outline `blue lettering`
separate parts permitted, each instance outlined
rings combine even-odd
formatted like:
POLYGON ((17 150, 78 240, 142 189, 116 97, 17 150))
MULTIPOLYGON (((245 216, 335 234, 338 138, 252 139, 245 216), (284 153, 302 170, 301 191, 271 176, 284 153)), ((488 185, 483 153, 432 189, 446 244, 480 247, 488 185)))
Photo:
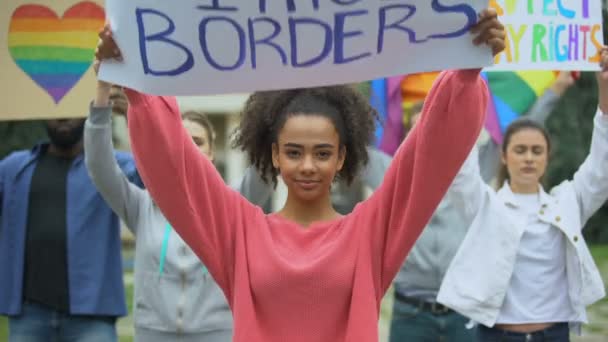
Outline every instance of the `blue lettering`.
POLYGON ((343 64, 371 56, 370 52, 360 54, 355 56, 347 57, 344 56, 344 41, 349 38, 364 34, 361 30, 349 31, 345 31, 345 21, 348 16, 359 16, 368 14, 370 12, 366 10, 356 10, 358 11, 342 12, 335 13, 334 46, 335 44, 334 59, 334 64, 343 64))
POLYGON ((218 11, 233 12, 238 11, 238 8, 233 6, 226 6, 224 7, 220 6, 219 1, 221 0, 211 0, 212 4, 210 5, 201 5, 197 6, 197 8, 203 10, 218 11))
POLYGON ((258 18, 254 19, 248 19, 249 37, 249 41, 251 53, 251 60, 253 70, 257 67, 257 45, 266 45, 271 47, 275 49, 279 54, 283 65, 287 65, 287 56, 283 49, 277 44, 273 40, 279 35, 281 31, 281 27, 279 23, 273 19, 269 18, 258 18), (269 36, 262 38, 255 38, 255 30, 254 28, 255 24, 260 22, 263 23, 270 23, 273 28, 273 32, 269 36))
POLYGON ((235 20, 225 17, 206 17, 199 23, 199 39, 203 54, 208 63, 215 69, 223 71, 230 71, 239 68, 244 63, 246 50, 245 41, 246 37, 244 31, 235 20), (234 28, 237 33, 239 42, 239 55, 236 62, 232 65, 225 66, 220 64, 214 60, 209 51, 207 40, 207 25, 212 22, 225 22, 230 24, 234 28))
POLYGON ((361 2, 361 0, 331 0, 335 3, 339 5, 347 6, 355 4, 359 2, 361 2))
POLYGON ((564 49, 560 49, 560 34, 564 31, 566 30, 565 25, 558 25, 555 29, 555 38, 554 42, 555 46, 555 52, 556 60, 559 62, 567 61, 568 59, 568 54, 569 52, 568 45, 563 45, 562 48, 564 49))
POLYGON ((395 29, 407 33, 411 43, 421 43, 426 41, 426 39, 420 40, 416 40, 416 32, 412 29, 405 26, 400 25, 414 15, 416 11, 416 7, 414 5, 406 4, 395 4, 393 5, 388 5, 380 8, 379 13, 379 29, 377 49, 378 54, 382 53, 384 46, 384 40, 385 32, 390 29, 395 29), (408 13, 395 23, 387 24, 387 16, 388 12, 396 9, 404 9, 408 10, 408 13))
POLYGON ((560 14, 566 18, 567 18, 571 19, 575 17, 575 11, 569 9, 565 7, 564 6, 562 2, 564 1, 562 0, 557 0, 557 3, 560 14))
POLYGON ((474 8, 466 4, 460 4, 449 6, 444 5, 439 2, 439 0, 432 0, 432 9, 438 13, 463 13, 467 19, 467 23, 459 30, 455 32, 443 34, 434 34, 429 36, 430 39, 443 38, 453 38, 461 36, 467 33, 472 26, 476 24, 477 20, 477 14, 474 8))
POLYGON ((156 76, 175 76, 190 70, 194 65, 194 60, 192 52, 187 47, 180 43, 167 37, 175 31, 175 24, 167 15, 159 11, 152 9, 144 9, 136 8, 135 12, 139 36, 139 43, 140 53, 142 57, 142 64, 145 74, 150 74, 156 76), (160 71, 151 69, 148 58, 146 43, 154 41, 157 41, 162 42, 182 50, 186 55, 186 60, 179 66, 174 69, 160 71), (168 22, 168 27, 164 31, 150 35, 147 35, 145 31, 144 19, 144 15, 153 15, 164 19, 168 22))
POLYGON ((332 29, 328 24, 319 20, 312 18, 289 18, 289 23, 291 46, 291 65, 294 67, 308 67, 321 62, 331 52, 332 44, 332 29), (297 25, 315 25, 321 27, 325 32, 324 47, 319 55, 303 62, 298 61, 297 25))
MULTIPOLYGON (((259 0, 258 3, 259 12, 263 14, 265 14, 267 10, 267 1, 265 0, 259 0)), ((296 7, 295 0, 286 0, 287 2, 287 9, 289 13, 292 13, 296 11, 296 7)), ((312 0, 313 8, 316 12, 319 8, 319 0, 312 0)))

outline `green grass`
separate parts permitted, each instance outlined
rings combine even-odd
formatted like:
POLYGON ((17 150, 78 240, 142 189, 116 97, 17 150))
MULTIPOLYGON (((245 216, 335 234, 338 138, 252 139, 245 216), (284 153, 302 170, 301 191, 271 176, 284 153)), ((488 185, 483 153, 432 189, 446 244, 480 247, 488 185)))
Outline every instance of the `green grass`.
POLYGON ((0 316, 0 341, 7 341, 8 339, 8 325, 7 318, 4 316, 0 316))
MULTIPOLYGON (((582 337, 574 337, 572 342, 584 342, 605 341, 608 336, 608 298, 605 298, 589 308, 589 316, 590 324, 584 327, 586 336, 582 337)), ((602 245, 600 246, 592 246, 591 251, 605 281, 608 285, 608 245, 602 245)), ((133 330, 132 315, 118 321, 119 342, 131 342, 133 339, 133 330)), ((387 295, 382 305, 380 325, 380 336, 387 336, 388 322, 390 321, 391 307, 391 296, 387 295)), ((132 281, 133 277, 131 273, 125 273, 125 285, 128 308, 130 313, 132 312, 133 294, 133 285, 132 281)), ((0 316, 0 341, 8 341, 8 335, 7 318, 0 316)), ((132 253, 128 250, 125 254, 132 253)))

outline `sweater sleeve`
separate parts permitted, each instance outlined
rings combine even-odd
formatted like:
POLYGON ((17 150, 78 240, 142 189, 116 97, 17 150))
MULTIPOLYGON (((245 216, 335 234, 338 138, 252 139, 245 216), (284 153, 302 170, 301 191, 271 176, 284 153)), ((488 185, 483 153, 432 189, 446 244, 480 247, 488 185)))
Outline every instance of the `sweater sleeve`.
POLYGON ((207 157, 200 153, 183 126, 176 100, 172 97, 148 96, 129 89, 125 91, 129 101, 128 127, 135 159, 143 181, 153 198, 175 230, 193 250, 206 266, 231 303, 234 285, 236 240, 237 232, 242 230, 246 223, 263 218, 263 212, 227 186, 214 166, 207 157))
POLYGON ((140 213, 140 203, 146 195, 143 190, 131 183, 120 167, 114 155, 112 139, 111 120, 111 107, 91 107, 89 116, 85 124, 84 140, 85 160, 88 173, 100 194, 112 209, 126 224, 133 233, 137 234, 136 228, 140 213))
POLYGON ((374 275, 378 282, 376 288, 379 300, 389 286, 411 248, 423 230, 476 141, 484 121, 488 96, 486 84, 479 75, 480 69, 473 70, 451 71, 442 73, 435 82, 427 97, 420 120, 397 152, 385 176, 382 184, 372 196, 355 209, 353 215, 364 231, 364 243, 369 243, 369 249, 374 275))

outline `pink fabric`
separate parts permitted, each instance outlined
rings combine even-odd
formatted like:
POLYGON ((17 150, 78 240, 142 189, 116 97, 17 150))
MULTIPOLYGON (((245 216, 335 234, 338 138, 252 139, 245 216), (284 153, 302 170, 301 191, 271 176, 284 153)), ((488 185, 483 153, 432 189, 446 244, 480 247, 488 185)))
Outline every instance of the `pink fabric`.
POLYGON ((384 123, 384 127, 382 139, 379 148, 386 153, 390 155, 393 155, 399 147, 404 136, 402 99, 401 84, 404 76, 394 76, 386 79, 387 103, 387 109, 386 122, 384 123))
POLYGON ((503 137, 498 119, 498 115, 496 111, 496 108, 494 104, 492 96, 490 96, 488 100, 488 105, 487 109, 485 122, 484 126, 490 135, 493 140, 496 144, 501 145, 503 137))
POLYGON ((400 148, 386 174, 383 183, 369 199, 358 205, 351 214, 329 222, 318 222, 306 228, 276 215, 266 215, 226 185, 211 162, 198 151, 182 125, 176 99, 169 97, 151 97, 129 90, 129 128, 135 158, 143 180, 154 199, 175 229, 199 256, 223 290, 233 310, 235 329, 234 341, 243 342, 377 341, 380 302, 409 251, 437 206, 475 142, 484 120, 488 94, 478 70, 445 72, 439 78, 428 96, 422 119, 400 148))

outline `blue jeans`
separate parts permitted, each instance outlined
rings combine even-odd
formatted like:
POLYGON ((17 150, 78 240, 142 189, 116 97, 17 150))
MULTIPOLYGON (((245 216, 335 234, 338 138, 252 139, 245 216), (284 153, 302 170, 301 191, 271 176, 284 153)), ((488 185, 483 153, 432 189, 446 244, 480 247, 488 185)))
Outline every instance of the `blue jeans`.
POLYGON ((115 319, 108 317, 82 316, 72 315, 59 312, 42 305, 34 303, 27 302, 23 304, 22 313, 17 316, 13 316, 9 317, 9 342, 117 342, 117 335, 115 325, 115 319))
POLYGON ((482 342, 569 342, 569 327, 568 323, 559 323, 553 325, 546 329, 528 334, 507 331, 496 328, 489 328, 482 325, 478 325, 477 330, 477 341, 482 342))
POLYGON ((443 314, 434 314, 428 311, 425 311, 413 305, 395 299, 393 306, 393 311, 390 330, 389 342, 471 342, 474 338, 474 330, 464 327, 470 321, 465 317, 455 312, 443 314))

